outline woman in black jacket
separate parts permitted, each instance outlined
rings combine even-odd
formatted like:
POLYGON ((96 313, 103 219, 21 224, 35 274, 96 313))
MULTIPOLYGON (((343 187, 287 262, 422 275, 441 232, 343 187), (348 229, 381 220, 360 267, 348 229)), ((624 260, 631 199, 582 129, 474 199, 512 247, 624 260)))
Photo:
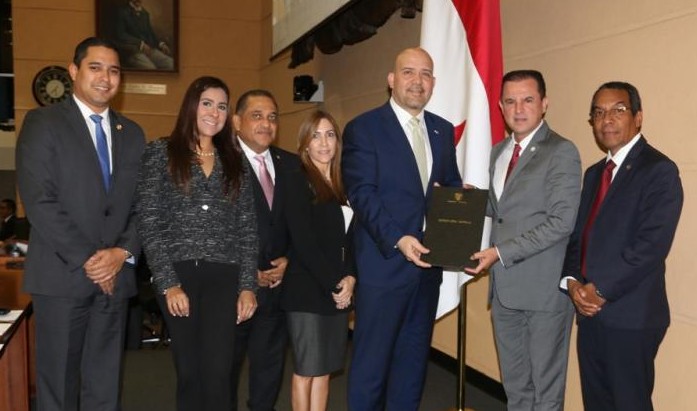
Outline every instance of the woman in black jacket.
POLYGON ((345 360, 349 309, 356 279, 353 258, 350 224, 353 213, 348 206, 341 179, 341 139, 336 122, 327 112, 317 111, 310 115, 301 125, 299 133, 299 155, 304 169, 289 178, 286 213, 290 238, 289 264, 285 275, 281 301, 287 313, 290 337, 293 349, 295 369, 292 380, 292 403, 294 411, 326 410, 330 374, 341 369, 345 360))

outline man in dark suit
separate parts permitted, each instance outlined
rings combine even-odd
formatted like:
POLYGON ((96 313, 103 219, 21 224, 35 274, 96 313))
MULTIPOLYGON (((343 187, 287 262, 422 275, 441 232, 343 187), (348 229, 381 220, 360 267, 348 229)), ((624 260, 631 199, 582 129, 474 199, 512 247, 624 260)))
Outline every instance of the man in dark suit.
POLYGON ((25 118, 18 140, 16 155, 19 192, 32 225, 32 233, 26 262, 23 289, 32 295, 36 327, 37 410, 118 410, 120 372, 125 330, 127 299, 136 293, 132 261, 140 249, 132 216, 132 202, 144 140, 143 131, 138 125, 109 108, 109 103, 117 92, 120 81, 119 57, 113 45, 101 39, 87 38, 78 45, 69 70, 74 86, 74 95, 59 104, 30 111, 25 118))
POLYGON ((673 240, 683 203, 683 189, 676 164, 649 144, 640 132, 643 118, 640 96, 636 88, 629 83, 612 82, 601 85, 593 96, 589 120, 597 143, 608 155, 586 171, 577 222, 569 243, 563 271, 562 288, 566 288, 578 312, 578 339, 577 343, 584 407, 590 411, 629 410, 638 411, 653 410, 651 398, 654 381, 654 360, 670 321, 665 280, 665 261, 673 240))
POLYGON ((251 411, 273 411, 281 385, 287 336, 285 315, 280 308, 280 287, 287 264, 286 256, 288 236, 283 218, 284 199, 282 195, 288 174, 299 170, 300 162, 296 155, 270 145, 275 141, 278 125, 278 107, 275 99, 269 91, 256 89, 245 92, 237 101, 233 122, 238 140, 248 162, 256 177, 253 181, 260 244, 259 249, 257 307, 255 314, 251 319, 237 326, 235 338, 235 356, 233 366, 233 404, 237 407, 237 394, 241 369, 246 355, 249 361, 249 398, 247 405, 251 411))
POLYGON ((355 240, 358 277, 355 307, 356 318, 348 390, 349 409, 356 411, 368 411, 384 409, 406 411, 418 409, 422 393, 442 274, 442 269, 432 267, 420 259, 428 250, 421 244, 427 202, 435 183, 445 186, 463 186, 456 165, 452 124, 424 109, 434 88, 433 61, 425 50, 417 48, 403 50, 397 57, 394 69, 387 78, 391 93, 390 102, 357 117, 346 125, 343 152, 343 175, 350 203, 356 213, 355 240))
POLYGON ((493 246, 472 255, 479 263, 475 270, 465 270, 475 275, 490 267, 490 301, 498 357, 509 410, 563 410, 569 347, 574 308, 559 288, 559 282, 568 240, 574 226, 581 189, 581 165, 579 153, 573 143, 553 131, 543 119, 548 107, 545 82, 541 73, 534 70, 516 70, 504 75, 499 105, 512 135, 492 148, 490 166, 489 212, 493 220, 491 239, 493 246))
POLYGON ((10 199, 2 199, 0 202, 0 243, 9 239, 14 239, 16 234, 15 230, 16 220, 16 204, 14 200, 10 199))

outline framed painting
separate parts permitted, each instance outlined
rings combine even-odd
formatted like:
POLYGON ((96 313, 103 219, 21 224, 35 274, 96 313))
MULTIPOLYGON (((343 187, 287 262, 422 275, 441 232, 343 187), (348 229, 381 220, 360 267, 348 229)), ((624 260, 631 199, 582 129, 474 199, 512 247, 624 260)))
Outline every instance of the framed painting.
POLYGON ((96 0, 96 29, 97 36, 113 41, 120 54, 122 70, 127 71, 168 72, 178 72, 178 42, 179 0, 96 0))

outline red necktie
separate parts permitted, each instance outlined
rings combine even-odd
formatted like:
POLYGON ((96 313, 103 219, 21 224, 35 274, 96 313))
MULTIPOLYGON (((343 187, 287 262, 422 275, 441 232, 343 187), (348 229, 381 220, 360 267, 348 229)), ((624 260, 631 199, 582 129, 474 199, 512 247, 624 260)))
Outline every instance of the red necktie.
POLYGON ((259 163, 259 177, 260 183, 270 209, 272 208, 274 192, 274 185, 272 179, 268 170, 266 166, 265 159, 264 155, 257 155, 253 158, 259 163))
POLYGON ((589 233, 603 201, 610 187, 612 179, 612 174, 615 164, 611 159, 606 164, 590 212, 583 231, 581 253, 581 269, 583 277, 586 278, 586 261, 585 257, 587 244, 589 233))
POLYGON ((520 154, 521 148, 520 144, 516 143, 515 143, 512 156, 510 161, 508 167, 504 183, 506 182, 516 165, 518 161, 520 154))

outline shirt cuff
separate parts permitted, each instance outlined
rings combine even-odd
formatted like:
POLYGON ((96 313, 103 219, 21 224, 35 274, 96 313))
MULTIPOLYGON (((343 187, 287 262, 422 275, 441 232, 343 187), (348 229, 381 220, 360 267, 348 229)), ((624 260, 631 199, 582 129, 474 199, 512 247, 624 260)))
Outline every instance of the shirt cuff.
POLYGON ((499 262, 500 261, 504 268, 506 268, 506 266, 502 258, 501 257, 500 253, 497 246, 494 246, 495 249, 498 257, 499 262))
POLYGON ((568 280, 577 280, 572 276, 566 276, 561 279, 559 285, 560 288, 568 291, 568 280))

